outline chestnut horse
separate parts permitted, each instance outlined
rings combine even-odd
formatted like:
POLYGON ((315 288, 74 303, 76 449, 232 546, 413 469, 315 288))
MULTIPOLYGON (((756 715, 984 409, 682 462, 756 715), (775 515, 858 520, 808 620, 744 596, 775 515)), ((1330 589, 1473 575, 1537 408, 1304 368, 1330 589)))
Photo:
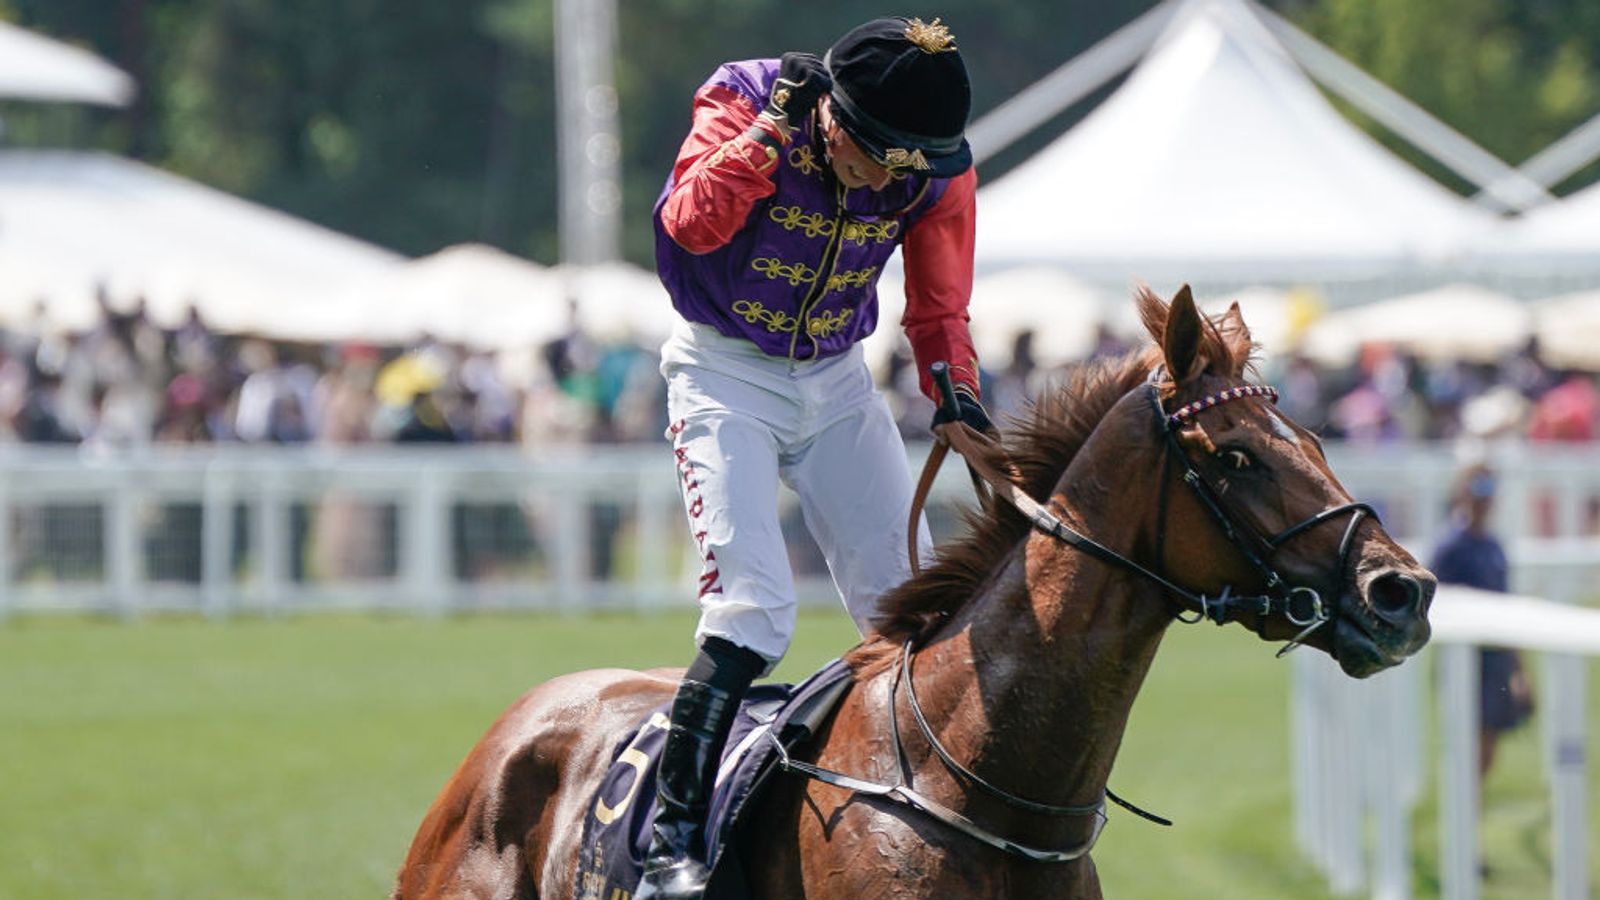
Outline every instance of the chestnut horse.
MULTIPOLYGON (((850 653, 854 679, 830 724, 817 736, 813 777, 781 772, 746 820, 759 823, 725 852, 741 854, 758 898, 1098 898, 1102 894, 1089 851, 1104 819, 1106 785, 1134 700, 1165 631, 1175 621, 1235 621, 1267 640, 1304 644, 1330 654, 1349 675, 1362 678, 1401 661, 1425 644, 1434 579, 1336 481, 1315 437, 1271 408, 1272 389, 1245 382, 1253 345, 1237 306, 1213 320, 1200 315, 1186 286, 1169 304, 1141 289, 1138 308, 1156 347, 1082 367, 1067 386, 1039 400, 987 462, 1010 474, 1022 512, 992 500, 972 515, 970 535, 944 548, 935 564, 882 600, 878 632, 850 653)), ((621 736, 673 696, 679 674, 599 669, 556 678, 519 698, 477 744, 429 809, 399 874, 394 897, 572 898, 583 817, 621 736)))

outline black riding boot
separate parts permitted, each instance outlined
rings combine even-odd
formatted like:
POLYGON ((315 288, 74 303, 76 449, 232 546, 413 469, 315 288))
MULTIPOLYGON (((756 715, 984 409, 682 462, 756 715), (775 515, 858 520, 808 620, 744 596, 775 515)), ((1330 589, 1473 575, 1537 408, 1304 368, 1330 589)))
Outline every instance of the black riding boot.
POLYGON ((766 664, 758 655, 718 638, 709 638, 679 687, 671 712, 671 724, 661 760, 657 781, 657 810, 651 846, 645 859, 642 879, 634 896, 635 900, 700 900, 710 873, 705 863, 705 821, 720 756, 740 702, 749 685, 766 664))

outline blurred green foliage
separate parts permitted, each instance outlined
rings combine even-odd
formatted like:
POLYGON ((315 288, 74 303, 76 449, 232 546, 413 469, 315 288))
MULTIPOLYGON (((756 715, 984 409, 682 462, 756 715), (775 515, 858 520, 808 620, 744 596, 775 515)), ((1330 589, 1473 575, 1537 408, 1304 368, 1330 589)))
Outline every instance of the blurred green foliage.
MULTIPOLYGON (((0 17, 88 47, 133 73, 143 88, 130 110, 1 107, 12 144, 96 146, 131 155, 405 252, 419 255, 459 241, 480 240, 550 263, 557 258, 553 0, 0 0, 0 17)), ((1271 0, 1273 8, 1510 163, 1522 161, 1600 110, 1600 4, 1585 0, 1271 0)), ((686 128, 691 93, 721 60, 776 55, 789 48, 823 49, 845 30, 886 9, 859 2, 785 3, 776 0, 632 0, 619 4, 617 81, 622 113, 626 253, 639 263, 651 260, 649 210, 686 128)), ((1152 0, 1004 4, 946 0, 933 8, 904 11, 951 23, 975 76, 975 113, 981 114, 1154 5, 1152 0)), ((1085 103, 986 165, 983 176, 993 178, 1083 115, 1085 103)), ((1593 166, 1564 187, 1594 179, 1593 166)), ((1392 139, 1391 145, 1426 166, 1416 154, 1392 139)))

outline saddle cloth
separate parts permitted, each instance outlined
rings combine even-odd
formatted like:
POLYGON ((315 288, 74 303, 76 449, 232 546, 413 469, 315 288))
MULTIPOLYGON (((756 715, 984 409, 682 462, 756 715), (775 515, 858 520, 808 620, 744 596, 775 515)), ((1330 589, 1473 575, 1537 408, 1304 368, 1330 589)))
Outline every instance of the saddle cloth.
MULTIPOLYGON (((751 895, 737 854, 722 854, 740 822, 740 816, 777 768, 773 735, 797 758, 807 758, 802 748, 827 720, 851 683, 851 673, 841 660, 834 660, 799 685, 765 684, 753 687, 743 702, 728 739, 717 776, 705 832, 709 843, 705 857, 713 868, 705 900, 737 900, 751 895)), ((621 740, 584 818, 575 900, 630 900, 640 879, 655 813, 655 784, 660 754, 668 732, 670 703, 652 712, 636 729, 621 740)))

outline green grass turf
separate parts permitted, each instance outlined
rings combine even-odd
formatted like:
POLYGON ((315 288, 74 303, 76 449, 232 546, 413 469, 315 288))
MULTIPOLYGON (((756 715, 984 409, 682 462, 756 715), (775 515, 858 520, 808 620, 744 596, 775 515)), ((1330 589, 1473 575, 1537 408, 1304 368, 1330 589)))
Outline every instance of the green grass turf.
MULTIPOLYGON (((383 896, 426 806, 455 765, 497 713, 522 690, 554 674, 594 665, 674 665, 687 661, 692 621, 685 613, 648 618, 474 617, 430 621, 356 617, 213 623, 179 620, 137 622, 25 619, 0 626, 0 898, 342 898, 383 896)), ((1237 630, 1205 627, 1172 630, 1138 704, 1113 779, 1114 791, 1179 821, 1176 829, 1160 829, 1116 810, 1095 856, 1110 897, 1160 900, 1322 898, 1330 896, 1293 846, 1287 749, 1285 665, 1264 645, 1237 630)), ((1548 896, 1549 835, 1535 729, 1514 735, 1489 786, 1484 830, 1493 873, 1485 899, 1548 896)), ((844 647, 853 633, 841 613, 803 615, 796 644, 778 677, 797 680, 844 647)), ((1428 799, 1417 819, 1418 897, 1436 896, 1434 823, 1428 799)))

